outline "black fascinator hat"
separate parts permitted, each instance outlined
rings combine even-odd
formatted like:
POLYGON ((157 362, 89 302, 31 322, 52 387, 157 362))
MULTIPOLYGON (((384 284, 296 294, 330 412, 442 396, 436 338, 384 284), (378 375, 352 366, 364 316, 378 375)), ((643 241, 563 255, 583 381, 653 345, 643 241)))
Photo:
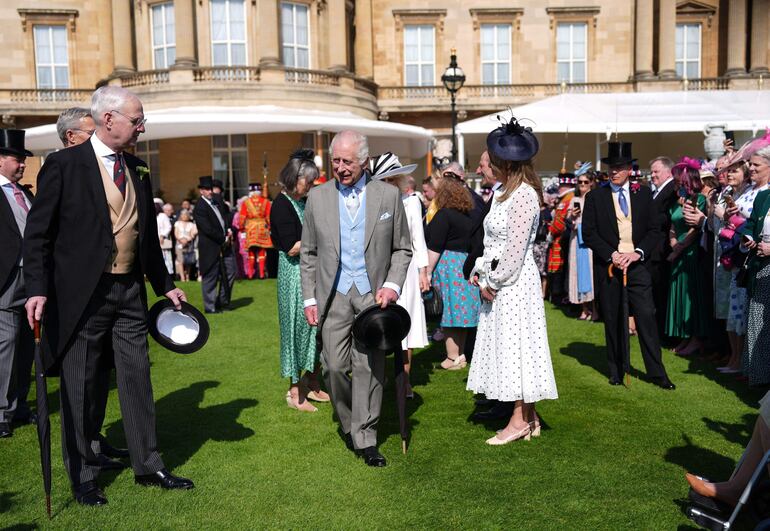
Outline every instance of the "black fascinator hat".
POLYGON ((315 155, 313 150, 308 148, 300 148, 295 150, 290 154, 289 160, 296 159, 302 161, 314 162, 314 156, 315 155))
POLYGON ((489 153, 502 160, 518 162, 529 160, 535 156, 539 149, 539 143, 531 128, 522 126, 515 117, 511 117, 510 121, 506 123, 501 120, 501 126, 490 132, 487 138, 487 148, 489 153))

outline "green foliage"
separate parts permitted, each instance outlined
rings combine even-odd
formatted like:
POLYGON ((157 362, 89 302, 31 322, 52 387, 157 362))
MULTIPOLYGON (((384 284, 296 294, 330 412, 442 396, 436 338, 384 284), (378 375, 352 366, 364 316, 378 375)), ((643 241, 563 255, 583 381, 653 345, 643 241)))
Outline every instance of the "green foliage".
MULTIPOLYGON (((483 443, 501 423, 476 424, 469 419, 474 410, 473 396, 464 390, 466 371, 448 372, 436 368, 444 349, 437 345, 415 355, 412 380, 417 397, 408 404, 413 434, 408 455, 401 454, 392 380, 387 385, 380 431, 381 450, 390 462, 385 469, 370 469, 347 450, 337 434, 330 404, 321 404, 314 415, 287 409, 284 397, 289 382, 279 378, 278 330, 274 281, 238 282, 234 290, 235 311, 210 317, 212 335, 208 346, 187 357, 164 351, 151 341, 152 377, 157 408, 158 443, 168 468, 197 482, 195 491, 169 492, 134 485, 131 470, 99 477, 110 505, 92 510, 74 504, 61 461, 57 380, 50 379, 53 444, 53 521, 46 521, 35 428, 19 427, 12 438, 0 440, 0 526, 36 526, 61 529, 294 529, 315 527, 329 529, 457 529, 672 529, 688 522, 680 507, 687 493, 685 470, 716 478, 727 478, 749 437, 761 393, 743 391, 745 386, 715 372, 711 365, 663 354, 677 391, 668 392, 634 377, 629 389, 607 386, 602 325, 568 319, 557 308, 547 308, 552 352, 560 398, 537 406, 545 425, 541 438, 492 448, 483 443)), ((106 435, 116 444, 124 443, 116 390, 113 383, 105 424, 106 435)), ((193 304, 200 306, 200 284, 183 285, 193 304)), ((635 339, 632 363, 643 368, 635 339)))

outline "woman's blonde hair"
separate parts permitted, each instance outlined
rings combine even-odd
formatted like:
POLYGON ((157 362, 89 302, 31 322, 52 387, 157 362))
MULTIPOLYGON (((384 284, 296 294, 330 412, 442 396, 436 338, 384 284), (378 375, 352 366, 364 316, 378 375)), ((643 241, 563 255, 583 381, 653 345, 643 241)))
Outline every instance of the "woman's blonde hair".
POLYGON ((523 183, 530 185, 536 192, 541 206, 543 201, 542 184, 533 166, 532 160, 522 161, 509 161, 501 159, 489 151, 490 164, 504 174, 507 174, 509 177, 505 185, 503 185, 501 195, 496 199, 501 202, 504 201, 523 183))

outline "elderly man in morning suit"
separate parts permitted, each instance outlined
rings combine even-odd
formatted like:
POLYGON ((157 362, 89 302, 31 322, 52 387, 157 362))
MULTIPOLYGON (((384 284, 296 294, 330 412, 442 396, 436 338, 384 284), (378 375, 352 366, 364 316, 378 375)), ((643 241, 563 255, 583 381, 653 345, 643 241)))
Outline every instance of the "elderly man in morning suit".
POLYGON ((384 376, 384 353, 366 352, 353 340, 351 331, 355 316, 364 309, 376 303, 384 307, 397 301, 411 258, 411 241, 399 189, 371 178, 365 170, 368 166, 368 145, 366 137, 355 131, 342 131, 335 136, 330 146, 334 179, 310 191, 306 207, 300 253, 301 275, 306 318, 311 326, 318 326, 323 344, 322 359, 327 386, 346 441, 369 466, 382 467, 387 463, 377 449, 377 425, 380 414, 384 376))
POLYGON ((96 436, 92 412, 100 383, 111 374, 104 357, 113 357, 123 422, 136 484, 155 485, 168 489, 190 489, 192 481, 169 474, 158 451, 147 339, 145 276, 158 295, 164 295, 178 307, 186 295, 176 287, 163 262, 159 243, 150 182, 144 162, 126 152, 144 131, 145 118, 140 99, 122 87, 104 86, 94 92, 90 108, 97 128, 88 142, 49 155, 38 176, 38 193, 27 220, 23 255, 27 296, 26 310, 30 327, 45 314, 43 359, 46 370, 58 365, 61 370, 61 394, 62 448, 65 466, 77 501, 85 505, 105 505, 107 500, 97 483, 100 467, 91 445, 96 436), (111 341, 112 349, 104 349, 104 341, 111 341))

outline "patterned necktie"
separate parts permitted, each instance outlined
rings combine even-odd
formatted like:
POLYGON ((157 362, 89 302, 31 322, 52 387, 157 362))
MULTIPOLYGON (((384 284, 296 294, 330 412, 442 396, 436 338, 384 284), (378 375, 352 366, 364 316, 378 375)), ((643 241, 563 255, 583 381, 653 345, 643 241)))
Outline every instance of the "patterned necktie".
POLYGON ((126 180, 124 168, 122 162, 122 157, 119 153, 115 153, 115 160, 113 168, 113 176, 114 182, 124 198, 126 194, 126 180))
POLYGON ((13 189, 14 198, 21 208, 28 214, 29 210, 24 197, 24 194, 19 186, 15 183, 11 181, 11 185, 13 189))
POLYGON ((612 186, 612 190, 618 193, 618 203, 622 212, 625 217, 628 217, 629 213, 628 208, 628 204, 624 192, 624 188, 621 186, 617 186, 613 184, 612 186))
POLYGON ((348 188, 348 193, 345 198, 345 203, 348 211, 350 215, 351 219, 355 219, 357 213, 360 206, 360 201, 358 195, 358 190, 354 187, 348 188))

